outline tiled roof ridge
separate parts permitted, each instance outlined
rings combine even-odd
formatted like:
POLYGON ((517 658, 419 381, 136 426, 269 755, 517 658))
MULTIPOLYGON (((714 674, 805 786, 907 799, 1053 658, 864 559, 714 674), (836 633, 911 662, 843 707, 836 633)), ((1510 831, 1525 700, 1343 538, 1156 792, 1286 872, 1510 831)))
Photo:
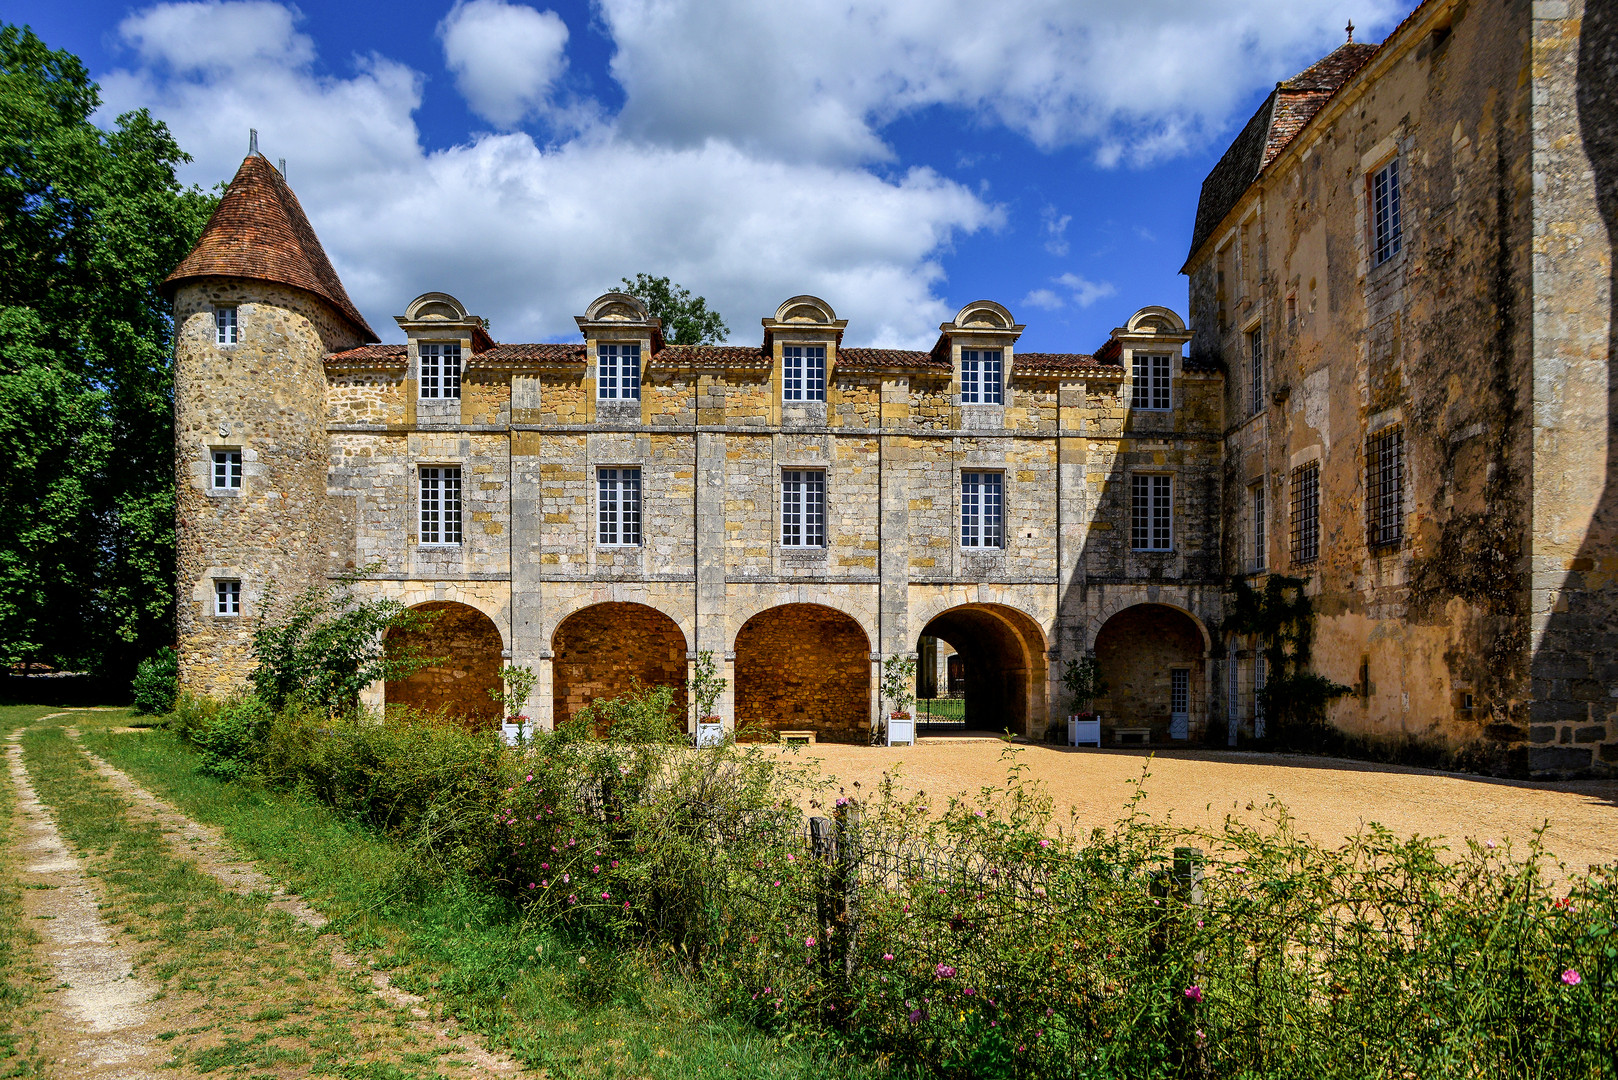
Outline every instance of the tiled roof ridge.
POLYGON ((169 296, 182 281, 211 277, 242 278, 272 282, 304 290, 327 301, 358 331, 363 341, 376 343, 379 339, 352 302, 297 199, 278 170, 255 151, 245 158, 193 248, 162 284, 169 296))

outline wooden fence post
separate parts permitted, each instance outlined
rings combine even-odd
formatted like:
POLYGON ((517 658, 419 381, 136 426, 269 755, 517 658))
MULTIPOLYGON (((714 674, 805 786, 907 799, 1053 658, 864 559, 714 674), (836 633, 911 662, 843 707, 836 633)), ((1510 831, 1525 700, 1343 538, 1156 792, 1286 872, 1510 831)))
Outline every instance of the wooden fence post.
MULTIPOLYGON (((1201 985, 1205 956, 1199 952, 1193 956, 1187 985, 1180 994, 1179 1064, 1182 1076, 1202 1079, 1210 1075, 1205 1050, 1205 1040, 1201 1034, 1202 1016, 1201 985), (1186 993, 1194 987, 1196 993, 1186 993)), ((1180 909, 1175 916, 1176 921, 1191 917, 1184 909, 1200 908, 1203 902, 1204 852, 1198 848, 1184 846, 1174 848, 1173 868, 1169 877, 1174 906, 1180 909)))
POLYGON ((834 883, 837 938, 837 953, 841 957, 842 975, 849 980, 853 973, 859 924, 859 864, 861 856, 860 807, 856 802, 850 801, 836 809, 836 844, 837 866, 834 883))
POLYGON ((812 857, 815 869, 816 925, 816 944, 819 961, 823 970, 829 972, 832 958, 830 936, 829 932, 835 920, 835 902, 830 880, 836 845, 832 819, 822 816, 814 816, 809 819, 812 857))

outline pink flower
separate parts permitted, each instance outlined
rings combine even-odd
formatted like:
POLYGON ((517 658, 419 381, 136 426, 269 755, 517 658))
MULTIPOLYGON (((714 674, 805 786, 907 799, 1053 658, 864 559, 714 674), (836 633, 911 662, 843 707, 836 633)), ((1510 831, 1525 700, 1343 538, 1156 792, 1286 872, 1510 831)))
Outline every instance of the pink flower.
POLYGON ((532 774, 528 774, 526 778, 527 781, 531 781, 533 780, 533 776, 532 774))
POLYGON ((774 887, 780 887, 782 883, 780 880, 776 880, 772 883, 774 887))
POLYGON ((1195 1003, 1200 1004, 1203 1000, 1203 994, 1199 986, 1193 985, 1184 990, 1185 997, 1195 1003))
POLYGON ((603 901, 610 899, 610 893, 605 891, 601 893, 600 897, 603 901))
POLYGON ((795 856, 789 853, 786 857, 786 861, 791 862, 795 862, 795 856))
POLYGON ((941 963, 936 966, 935 971, 936 976, 941 979, 953 978, 957 973, 956 968, 941 963))
POLYGON ((1576 986, 1581 984, 1582 980, 1581 974, 1575 969, 1570 968, 1563 971, 1560 977, 1562 982, 1569 986, 1576 986))
POLYGON ((885 961, 894 961, 894 955, 890 953, 885 953, 882 958, 885 961))
POLYGON ((813 947, 816 943, 816 939, 812 936, 810 936, 805 939, 805 947, 813 947))
POLYGON ((1041 839, 1039 842, 1039 846, 1042 848, 1048 848, 1051 842, 1047 839, 1041 839))
POLYGON ((1496 842, 1491 839, 1485 841, 1486 847, 1491 850, 1496 848, 1496 842))
POLYGON ((527 888, 532 889, 536 888, 536 884, 531 882, 527 888))
POLYGON ((542 879, 541 886, 542 887, 548 888, 549 884, 548 879, 542 879))
POLYGON ((572 905, 577 903, 577 898, 576 894, 574 894, 569 896, 568 901, 569 904, 572 905))
POLYGON ((548 863, 542 861, 541 868, 547 871, 549 868, 548 863))

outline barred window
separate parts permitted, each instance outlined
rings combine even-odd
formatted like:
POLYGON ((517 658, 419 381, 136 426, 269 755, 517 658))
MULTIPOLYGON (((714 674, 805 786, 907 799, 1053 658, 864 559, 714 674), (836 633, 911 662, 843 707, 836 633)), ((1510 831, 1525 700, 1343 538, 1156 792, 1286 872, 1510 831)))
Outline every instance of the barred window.
POLYGON ((1256 651, 1254 661, 1253 710, 1255 738, 1265 737, 1265 716, 1263 692, 1267 682, 1267 661, 1262 651, 1256 651))
POLYGON ((214 313, 216 344, 223 345, 233 345, 238 343, 238 309, 233 306, 215 307, 214 313))
POLYGON ((1003 404, 1002 354, 1001 350, 963 350, 961 366, 961 399, 963 403, 1003 404))
POLYGON ((1172 549, 1172 477, 1158 474, 1136 474, 1131 477, 1131 545, 1134 550, 1167 551, 1172 549))
POLYGON ((212 454, 212 487, 217 490, 241 488, 243 475, 242 466, 242 455, 240 450, 214 450, 212 454))
POLYGON ((598 375, 597 382, 598 398, 605 400, 638 400, 640 396, 640 344, 606 345, 598 345, 598 375))
POLYGON ((461 468, 457 467, 421 467, 420 475, 420 543, 426 545, 459 545, 462 539, 461 500, 461 468))
POLYGON ((1167 410, 1171 408, 1171 357, 1167 355, 1148 355, 1134 354, 1132 361, 1132 390, 1131 407, 1136 409, 1155 410, 1167 410))
POLYGON ((1372 548, 1396 546, 1402 541, 1403 512, 1402 471, 1402 427, 1392 426, 1368 437, 1366 454, 1367 474, 1367 543, 1372 548))
POLYGON ((782 474, 782 545, 786 547, 823 547, 825 515, 825 473, 821 470, 785 470, 782 474))
POLYGON ((1239 692, 1240 688, 1239 667, 1237 652, 1234 642, 1227 644, 1226 659, 1227 685, 1227 719, 1233 724, 1240 719, 1240 703, 1239 692))
POLYGON ((239 616, 241 609, 241 581, 233 579, 215 579, 215 603, 214 612, 215 616, 224 617, 239 616))
POLYGON ((961 547, 966 548, 1001 548, 1004 540, 1004 474, 999 472, 963 472, 961 499, 961 547))
POLYGON ((1265 377, 1263 351, 1264 345, 1262 327, 1258 326, 1248 333, 1251 398, 1250 407, 1251 415, 1258 415, 1265 410, 1265 377))
POLYGON ((1290 541, 1290 557, 1294 566, 1310 563, 1319 558, 1319 461, 1313 461, 1293 469, 1291 474, 1290 541))
POLYGON ((641 468, 615 468, 598 469, 598 543, 603 546, 634 546, 641 544, 641 468))
POLYGON ((1379 266, 1401 250, 1401 199, 1398 160, 1395 159, 1373 174, 1370 185, 1374 233, 1373 266, 1379 266))
POLYGON ((826 401, 826 350, 824 346, 785 346, 783 350, 783 399, 787 401, 826 401))
POLYGON ((454 399, 460 397, 461 367, 461 349, 458 343, 443 344, 423 344, 419 346, 420 368, 420 398, 425 399, 454 399))
POLYGON ((1265 504, 1265 492, 1264 485, 1261 481, 1250 487, 1250 501, 1252 516, 1252 536, 1253 548, 1250 560, 1250 571, 1256 573, 1263 572, 1267 568, 1265 504))

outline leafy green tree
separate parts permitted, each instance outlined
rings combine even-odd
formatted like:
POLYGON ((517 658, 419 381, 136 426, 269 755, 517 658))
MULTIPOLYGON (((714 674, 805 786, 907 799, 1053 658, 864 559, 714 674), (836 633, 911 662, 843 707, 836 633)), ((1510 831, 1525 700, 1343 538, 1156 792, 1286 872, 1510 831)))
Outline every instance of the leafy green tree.
POLYGON ((722 343, 730 331, 718 312, 709 310, 704 297, 691 295, 690 291, 672 283, 668 277, 655 277, 639 272, 633 281, 627 278, 622 279, 623 291, 644 303, 652 315, 662 320, 665 339, 672 345, 701 345, 722 343))
POLYGON ((181 186, 174 170, 188 160, 165 127, 143 110, 124 114, 106 131, 90 121, 100 97, 83 64, 69 52, 50 49, 31 31, 0 23, 0 454, 7 464, 0 477, 0 664, 35 662, 128 675, 136 661, 173 641, 174 527, 171 316, 158 284, 194 243, 217 200, 197 188, 181 186))

